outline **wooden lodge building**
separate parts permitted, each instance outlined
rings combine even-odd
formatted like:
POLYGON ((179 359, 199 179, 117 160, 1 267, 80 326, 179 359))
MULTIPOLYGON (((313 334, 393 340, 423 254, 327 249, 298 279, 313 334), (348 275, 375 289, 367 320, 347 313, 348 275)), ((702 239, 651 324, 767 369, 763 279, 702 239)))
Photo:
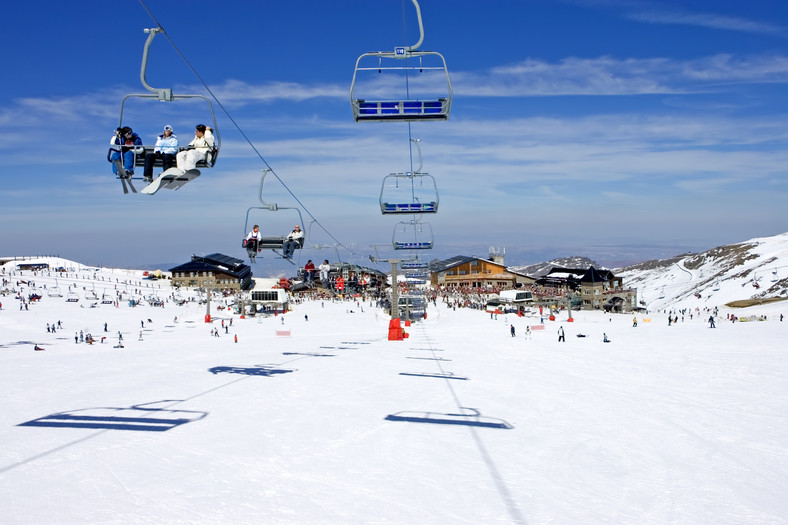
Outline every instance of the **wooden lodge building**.
POLYGON ((489 288, 507 289, 524 286, 530 286, 535 283, 535 278, 509 270, 505 266, 501 258, 482 259, 477 257, 463 256, 457 256, 446 260, 430 263, 430 282, 433 287, 445 286, 450 287, 489 288))
POLYGON ((192 255, 192 261, 170 269, 172 277, 172 285, 196 288, 230 290, 247 290, 253 286, 252 269, 241 260, 218 253, 205 256, 192 255))
POLYGON ((443 261, 435 261, 430 264, 430 282, 433 287, 466 288, 482 291, 495 289, 500 290, 518 288, 532 290, 536 304, 542 301, 555 304, 572 303, 572 308, 593 309, 603 309, 607 311, 630 311, 637 308, 637 289, 624 288, 623 279, 614 275, 612 271, 590 267, 586 269, 575 269, 554 267, 544 276, 536 277, 509 270, 503 263, 503 257, 492 256, 488 259, 465 256, 457 256, 443 261))

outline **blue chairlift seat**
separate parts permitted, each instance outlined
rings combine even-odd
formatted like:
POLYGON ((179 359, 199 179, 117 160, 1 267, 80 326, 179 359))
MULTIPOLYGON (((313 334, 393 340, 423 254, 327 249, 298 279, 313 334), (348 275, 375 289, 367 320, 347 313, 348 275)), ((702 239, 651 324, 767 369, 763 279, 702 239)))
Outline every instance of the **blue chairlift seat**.
POLYGON ((406 242, 394 241, 394 250, 407 250, 428 249, 432 249, 434 243, 430 242, 406 242))
POLYGON ((435 213, 437 210, 437 202, 431 201, 432 202, 420 203, 381 203, 381 212, 384 214, 409 213, 407 214, 422 213, 435 213))
POLYGON ((355 121, 374 121, 378 122, 395 121, 448 120, 450 105, 447 98, 440 98, 436 100, 375 101, 370 101, 362 99, 357 99, 353 101, 355 121))

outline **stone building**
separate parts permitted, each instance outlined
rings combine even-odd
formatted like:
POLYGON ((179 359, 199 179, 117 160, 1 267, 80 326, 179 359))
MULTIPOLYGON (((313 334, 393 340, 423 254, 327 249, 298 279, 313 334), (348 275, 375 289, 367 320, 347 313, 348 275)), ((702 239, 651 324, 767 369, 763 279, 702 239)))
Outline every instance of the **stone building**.
POLYGON ((230 290, 247 290, 253 285, 251 268, 241 260, 218 253, 205 256, 192 255, 192 261, 170 269, 173 286, 181 286, 195 288, 230 290))
POLYGON ((637 289, 625 288, 621 277, 616 277, 611 270, 597 269, 592 266, 586 269, 575 269, 556 267, 552 268, 547 274, 537 279, 534 286, 535 295, 545 297, 565 297, 572 302, 572 306, 586 309, 603 309, 607 311, 615 311, 632 310, 637 307, 637 289))

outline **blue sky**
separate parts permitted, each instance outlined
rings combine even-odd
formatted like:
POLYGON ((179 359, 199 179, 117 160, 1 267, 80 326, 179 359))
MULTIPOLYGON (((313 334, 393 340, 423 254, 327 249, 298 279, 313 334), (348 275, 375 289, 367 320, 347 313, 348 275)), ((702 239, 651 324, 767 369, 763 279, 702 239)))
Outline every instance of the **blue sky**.
MULTIPOLYGON (((361 262, 377 244, 380 256, 402 255, 385 251, 398 220, 379 213, 378 197, 385 174, 410 170, 409 137, 420 138, 425 170, 436 178, 440 194, 440 213, 428 217, 436 244, 428 259, 462 255, 486 256, 490 246, 506 249, 507 264, 525 264, 567 255, 585 255, 609 265, 674 255, 788 231, 788 48, 788 5, 784 1, 494 0, 421 0, 425 37, 422 49, 438 51, 446 57, 455 95, 449 122, 405 123, 353 123, 348 96, 355 60, 364 52, 389 50, 418 41, 415 12, 410 1, 231 1, 196 10, 189 3, 148 1, 146 6, 219 101, 214 103, 223 148, 217 166, 177 192, 124 196, 106 161, 107 142, 118 122, 122 96, 144 92, 139 76, 145 29, 156 25, 139 2, 107 3, 15 2, 4 7, 4 81, 0 87, 0 181, 0 255, 56 254, 91 264, 130 266, 187 261, 192 254, 220 252, 241 258, 246 211, 257 204, 260 170, 269 165, 301 202, 304 224, 315 218, 308 244, 343 246, 303 251, 299 265, 309 258, 361 262)), ((148 142, 168 123, 184 143, 192 139, 194 123, 210 121, 207 104, 140 102, 127 105, 123 119, 148 142)), ((152 46, 146 80, 154 87, 171 87, 176 94, 209 94, 165 36, 158 36, 152 46)), ((267 233, 287 233, 299 218, 291 211, 251 213, 267 233)), ((285 206, 298 205, 280 183, 266 184, 265 200, 285 206)), ((266 255, 256 273, 277 273, 289 266, 266 255)))

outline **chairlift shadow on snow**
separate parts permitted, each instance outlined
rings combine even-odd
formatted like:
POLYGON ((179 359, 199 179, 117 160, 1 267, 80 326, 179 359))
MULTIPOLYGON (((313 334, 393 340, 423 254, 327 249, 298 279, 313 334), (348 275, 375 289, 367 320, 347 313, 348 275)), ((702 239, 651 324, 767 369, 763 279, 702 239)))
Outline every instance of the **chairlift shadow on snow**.
POLYGON ((402 372, 398 375, 411 376, 421 377, 440 378, 447 379, 464 380, 468 380, 468 377, 460 376, 456 376, 453 372, 437 373, 420 373, 402 372))
POLYGON ((262 365, 251 367, 219 366, 208 369, 212 374, 227 373, 254 376, 270 376, 294 372, 294 369, 280 369, 262 365))
POLYGON ((314 353, 308 352, 282 352, 282 355, 291 356, 295 355, 299 356, 320 357, 333 357, 337 356, 334 354, 314 353))
POLYGON ((509 429, 515 428, 504 420, 480 415, 479 409, 463 407, 459 407, 464 413, 446 413, 422 411, 403 411, 388 415, 383 419, 391 421, 453 425, 492 428, 509 429))
POLYGON ((164 403, 170 404, 182 401, 180 400, 163 400, 155 402, 140 404, 129 407, 97 407, 57 413, 46 416, 16 425, 23 426, 61 428, 75 428, 163 432, 184 424, 200 420, 207 416, 208 412, 185 410, 172 410, 164 408, 157 408, 150 406, 164 403))
POLYGON ((0 344, 0 348, 9 348, 13 346, 20 346, 35 345, 39 343, 36 341, 16 341, 14 342, 10 342, 6 344, 0 344))

